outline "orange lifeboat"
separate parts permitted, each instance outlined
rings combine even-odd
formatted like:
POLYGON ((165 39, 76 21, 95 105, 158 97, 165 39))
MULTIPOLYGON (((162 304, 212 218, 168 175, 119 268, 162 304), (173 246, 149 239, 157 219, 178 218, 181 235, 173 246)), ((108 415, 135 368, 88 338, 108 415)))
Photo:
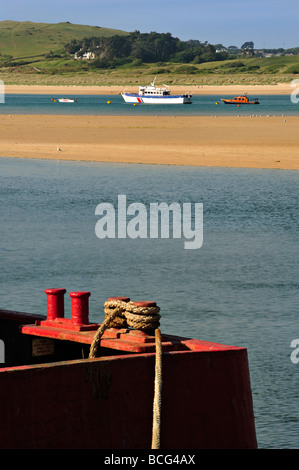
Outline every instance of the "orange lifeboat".
POLYGON ((244 104, 259 104, 259 100, 257 98, 253 101, 249 101, 249 99, 245 93, 243 96, 239 96, 235 97, 232 99, 220 99, 226 104, 235 104, 239 105, 244 104))

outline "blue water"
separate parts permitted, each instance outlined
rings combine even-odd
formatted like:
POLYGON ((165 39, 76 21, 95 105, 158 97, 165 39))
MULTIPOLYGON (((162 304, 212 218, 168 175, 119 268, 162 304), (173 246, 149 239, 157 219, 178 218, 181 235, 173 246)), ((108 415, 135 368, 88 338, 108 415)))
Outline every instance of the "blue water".
MULTIPOLYGON (((1 296, 0 308, 46 314, 45 288, 64 287, 69 292, 75 290, 90 290, 90 319, 100 323, 103 319, 103 303, 109 296, 124 295, 136 300, 155 300, 161 308, 161 332, 246 347, 248 351, 258 443, 260 448, 298 449, 299 421, 299 365, 291 362, 291 340, 299 338, 298 319, 299 292, 298 259, 299 225, 298 216, 299 194, 299 173, 294 171, 232 169, 168 166, 88 163, 26 159, 0 158, 0 247, 1 265, 0 274, 1 296), (127 194, 127 203, 140 202, 147 207, 152 202, 204 203, 204 238, 202 247, 197 250, 185 250, 183 239, 98 239, 95 234, 96 217, 95 208, 101 202, 111 202, 116 208, 118 194, 127 194)), ((70 303, 66 294, 65 304, 66 316, 70 316, 70 303)))
MULTIPOLYGON (((299 115, 299 104, 292 103, 290 96, 286 95, 280 96, 281 95, 259 96, 260 105, 248 105, 240 106, 226 105, 221 102, 221 98, 232 98, 232 95, 219 96, 217 95, 194 95, 192 104, 186 105, 136 105, 125 103, 123 99, 120 95, 79 95, 77 103, 60 103, 53 100, 64 97, 77 98, 73 95, 40 95, 18 94, 9 94, 5 96, 5 103, 0 105, 0 114, 40 114, 69 115, 176 115, 233 115, 275 115, 279 116, 284 115, 299 115), (111 101, 110 105, 107 101, 111 101)), ((256 98, 255 95, 249 98, 256 98)))

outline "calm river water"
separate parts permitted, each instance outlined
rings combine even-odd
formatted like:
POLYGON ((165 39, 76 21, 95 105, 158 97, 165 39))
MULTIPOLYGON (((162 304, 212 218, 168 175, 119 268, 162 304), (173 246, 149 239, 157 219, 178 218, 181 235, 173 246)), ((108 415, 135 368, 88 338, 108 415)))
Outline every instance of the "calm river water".
MULTIPOLYGON (((176 116, 185 115, 193 116, 200 115, 227 115, 231 116, 262 115, 266 116, 299 115, 299 103, 292 102, 291 95, 270 95, 258 96, 260 104, 258 105, 233 106, 222 103, 221 98, 232 98, 234 95, 200 95, 200 88, 198 94, 193 96, 191 105, 139 105, 135 106, 124 102, 123 98, 119 95, 79 95, 76 103, 59 103, 56 99, 65 97, 70 98, 76 98, 76 95, 44 95, 22 94, 7 94, 5 97, 5 103, 0 105, 0 114, 37 114, 72 115, 125 115, 129 116, 144 115, 178 115, 176 116)), ((255 99, 257 96, 249 96, 250 99, 255 99)))

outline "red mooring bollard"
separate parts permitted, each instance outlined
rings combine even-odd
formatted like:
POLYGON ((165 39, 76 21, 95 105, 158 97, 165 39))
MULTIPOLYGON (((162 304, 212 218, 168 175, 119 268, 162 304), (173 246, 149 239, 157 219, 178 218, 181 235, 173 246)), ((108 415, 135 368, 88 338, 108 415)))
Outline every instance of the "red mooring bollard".
POLYGON ((135 301, 134 304, 135 306, 140 307, 156 307, 156 302, 154 301, 135 301))
POLYGON ((125 302, 129 302, 130 300, 130 298, 129 297, 119 296, 115 296, 113 297, 109 297, 108 300, 109 301, 117 300, 125 302))
POLYGON ((66 290, 62 288, 57 288, 59 289, 46 289, 45 292, 47 295, 47 320, 49 321, 53 321, 57 318, 63 318, 64 316, 64 295, 66 292, 66 290))
POLYGON ((89 298, 92 293, 85 291, 81 292, 72 292, 68 295, 71 297, 71 320, 74 325, 85 325, 89 324, 89 298))

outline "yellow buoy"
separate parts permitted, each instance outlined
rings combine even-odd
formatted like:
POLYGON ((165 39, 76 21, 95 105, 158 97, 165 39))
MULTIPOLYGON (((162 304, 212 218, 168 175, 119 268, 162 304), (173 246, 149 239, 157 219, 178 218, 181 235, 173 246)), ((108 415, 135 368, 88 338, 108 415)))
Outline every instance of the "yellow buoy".
POLYGON ((107 104, 111 104, 111 101, 107 101, 107 104))

